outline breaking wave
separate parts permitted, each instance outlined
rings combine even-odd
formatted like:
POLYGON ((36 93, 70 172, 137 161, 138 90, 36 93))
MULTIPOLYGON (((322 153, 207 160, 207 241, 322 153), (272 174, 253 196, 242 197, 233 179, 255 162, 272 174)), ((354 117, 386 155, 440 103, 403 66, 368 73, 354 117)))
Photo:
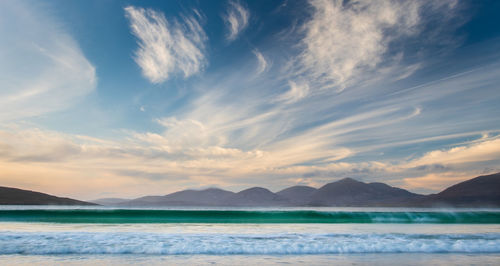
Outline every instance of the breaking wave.
POLYGON ((384 253, 500 253, 500 234, 496 233, 478 234, 292 234, 288 233, 269 235, 208 234, 176 234, 99 232, 101 233, 79 232, 57 232, 35 233, 0 232, 0 255, 13 254, 40 255, 51 254, 122 254, 177 255, 200 254, 212 255, 235 255, 254 254, 258 255, 313 254, 384 253))
POLYGON ((140 209, 22 209, 18 210, 0 210, 0 222, 41 222, 64 223, 409 223, 460 224, 500 224, 500 211, 451 211, 439 212, 433 211, 427 212, 423 211, 415 212, 364 212, 303 210, 273 211, 237 210, 162 210, 140 209))

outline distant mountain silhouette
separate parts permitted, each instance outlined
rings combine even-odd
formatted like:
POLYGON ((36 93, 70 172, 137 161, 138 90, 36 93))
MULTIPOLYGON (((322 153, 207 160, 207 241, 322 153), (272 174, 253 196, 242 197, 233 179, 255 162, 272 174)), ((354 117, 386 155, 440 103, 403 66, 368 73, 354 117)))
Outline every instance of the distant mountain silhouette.
POLYGON ((163 196, 149 196, 143 197, 128 201, 117 204, 123 206, 218 206, 228 197, 236 193, 216 188, 210 188, 203 190, 186 190, 173 193, 163 196))
POLYGON ((282 190, 276 193, 278 195, 285 198, 293 205, 303 206, 309 204, 312 195, 316 192, 317 192, 317 189, 312 187, 306 186, 294 186, 282 190))
POLYGON ((117 204, 119 206, 248 206, 286 206, 290 205, 288 200, 264 188, 254 187, 236 193, 215 188, 213 188, 202 190, 186 190, 173 193, 163 196, 149 196, 143 197, 117 204))
POLYGON ((267 189, 259 187, 254 187, 239 192, 224 199, 223 204, 227 206, 285 206, 290 205, 290 202, 285 198, 272 192, 267 189))
POLYGON ((437 194, 429 195, 418 201, 416 201, 414 205, 427 207, 432 206, 446 206, 469 207, 500 207, 500 173, 482 176, 481 176, 459 183, 448 188, 437 194))
POLYGON ((118 198, 101 198, 99 199, 88 201, 94 203, 101 205, 114 205, 125 202, 130 201, 130 199, 118 198))
POLYGON ((43 193, 20 189, 7 187, 0 187, 0 205, 95 205, 97 204, 66 198, 58 197, 43 193))
POLYGON ((119 204, 121 206, 237 206, 256 207, 289 206, 308 206, 383 207, 422 207, 445 206, 500 206, 500 173, 493 175, 478 177, 451 187, 440 193, 425 196, 409 192, 409 191, 382 183, 364 183, 351 178, 346 178, 325 185, 318 189, 306 186, 293 186, 274 193, 262 187, 254 187, 235 193, 219 189, 193 190, 186 190, 163 196, 147 196, 119 204))
POLYGON ((365 183, 349 178, 344 178, 344 179, 327 184, 317 190, 310 198, 309 205, 314 206, 385 206, 396 205, 400 202, 423 197, 422 195, 412 193, 402 189, 389 186, 383 183, 365 183))
POLYGON ((186 190, 169 194, 165 196, 148 196, 117 204, 120 206, 235 206, 258 207, 281 206, 390 206, 399 205, 403 202, 408 202, 425 196, 412 193, 402 189, 389 186, 382 183, 373 183, 367 184, 350 178, 346 178, 339 181, 327 184, 319 189, 306 186, 296 186, 285 189, 275 193, 261 187, 254 187, 235 193, 219 189, 193 190, 186 190))
MULTIPOLYGON (((212 188, 201 190, 185 190, 162 196, 147 196, 131 200, 112 198, 96 200, 95 202, 105 205, 128 207, 155 206, 220 206, 261 207, 294 206, 324 206, 375 207, 379 206, 408 207, 500 207, 500 173, 489 175, 481 176, 459 183, 448 188, 439 193, 425 196, 413 193, 403 189, 389 186, 383 183, 364 183, 351 178, 346 178, 325 185, 318 189, 305 186, 293 186, 274 193, 265 188, 257 187, 246 189, 236 193, 216 188, 212 188)), ((94 205, 91 203, 65 198, 61 198, 37 192, 4 187, 0 187, 0 204, 9 205, 94 205)))

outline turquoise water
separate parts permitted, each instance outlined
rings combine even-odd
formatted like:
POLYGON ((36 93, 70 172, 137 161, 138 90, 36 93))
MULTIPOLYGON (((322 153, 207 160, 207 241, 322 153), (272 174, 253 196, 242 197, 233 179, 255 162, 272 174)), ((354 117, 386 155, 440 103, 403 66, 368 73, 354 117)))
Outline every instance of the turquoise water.
POLYGON ((30 210, 23 209, 19 210, 0 210, 0 222, 42 222, 65 223, 280 223, 284 224, 295 223, 420 223, 443 224, 500 224, 500 211, 461 211, 425 212, 421 211, 401 212, 375 211, 334 211, 312 210, 229 210, 162 210, 140 209, 42 209, 30 210))
POLYGON ((281 264, 324 265, 330 262, 337 264, 386 264, 400 260, 400 264, 419 264, 430 262, 437 265, 460 264, 472 264, 493 265, 500 257, 500 209, 480 210, 426 209, 352 208, 219 209, 132 209, 5 206, 0 208, 0 264, 67 264, 71 265, 106 264, 145 264, 151 265, 168 263, 213 264, 230 265, 281 264))

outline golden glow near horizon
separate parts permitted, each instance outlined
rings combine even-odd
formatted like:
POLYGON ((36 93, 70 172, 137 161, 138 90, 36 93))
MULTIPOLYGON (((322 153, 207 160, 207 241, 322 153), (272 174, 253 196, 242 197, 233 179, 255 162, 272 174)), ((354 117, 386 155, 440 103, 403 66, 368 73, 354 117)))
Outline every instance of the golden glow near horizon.
POLYGON ((158 1, 152 7, 140 1, 128 6, 119 1, 100 2, 96 7, 86 2, 47 1, 42 4, 35 1, 0 1, 0 175, 0 186, 16 187, 85 200, 107 197, 137 197, 147 195, 161 195, 188 188, 218 187, 233 191, 260 185, 274 191, 298 184, 318 187, 347 176, 366 182, 382 182, 418 193, 437 192, 452 184, 480 175, 500 172, 500 39, 496 24, 492 26, 477 18, 489 14, 474 15, 466 2, 450 0, 392 1, 347 1, 335 0, 220 2, 208 8, 206 3, 179 1, 158 1), (99 13, 87 11, 99 7, 99 13))
POLYGON ((169 144, 163 135, 139 134, 125 138, 120 141, 111 141, 31 129, 25 130, 17 129, 12 132, 0 131, 2 158, 0 165, 0 177, 3 186, 10 186, 84 199, 90 199, 109 196, 134 197, 151 194, 161 195, 183 189, 215 186, 232 190, 242 189, 251 186, 263 186, 276 190, 298 184, 303 184, 317 187, 340 178, 329 174, 337 172, 369 171, 375 173, 381 173, 382 179, 366 179, 366 181, 381 181, 413 191, 425 188, 436 192, 452 184, 474 177, 481 173, 465 170, 469 165, 489 161, 493 158, 500 158, 500 138, 490 138, 486 137, 446 150, 431 151, 419 157, 390 163, 374 161, 355 163, 336 162, 333 160, 322 165, 298 166, 293 165, 302 161, 334 155, 336 159, 348 156, 349 152, 339 148, 337 153, 332 154, 332 149, 320 150, 320 144, 278 146, 277 149, 244 151, 216 146, 200 146, 187 150, 178 150, 169 144), (464 170, 459 171, 442 169, 437 173, 426 174, 421 176, 407 176, 414 169, 433 166, 464 170), (170 154, 178 153, 175 159, 164 156, 166 151, 170 154), (312 172, 319 173, 313 178, 303 177, 312 172))

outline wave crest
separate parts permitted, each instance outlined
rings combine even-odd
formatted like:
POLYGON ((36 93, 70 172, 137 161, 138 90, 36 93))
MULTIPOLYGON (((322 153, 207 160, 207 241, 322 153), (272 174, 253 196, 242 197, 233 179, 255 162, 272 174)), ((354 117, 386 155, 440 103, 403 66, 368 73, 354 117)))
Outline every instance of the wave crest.
POLYGON ((236 254, 243 255, 255 255, 316 254, 373 253, 500 253, 500 234, 495 233, 481 234, 375 234, 278 234, 274 235, 200 234, 168 234, 146 233, 119 233, 59 232, 35 233, 2 232, 0 236, 0 254, 25 254, 29 255, 62 254, 140 254, 173 255, 205 254, 224 255, 236 254))

